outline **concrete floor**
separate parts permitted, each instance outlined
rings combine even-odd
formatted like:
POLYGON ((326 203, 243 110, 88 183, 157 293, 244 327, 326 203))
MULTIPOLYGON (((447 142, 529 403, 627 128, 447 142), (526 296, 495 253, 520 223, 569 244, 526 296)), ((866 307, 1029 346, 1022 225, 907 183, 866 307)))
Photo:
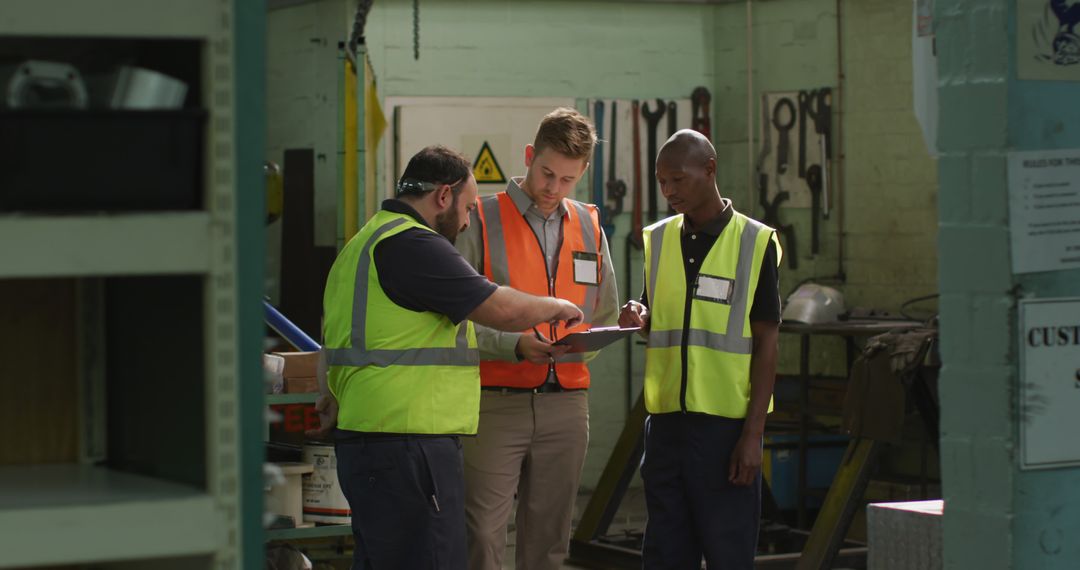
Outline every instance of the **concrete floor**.
MULTIPOLYGON (((607 534, 615 534, 625 531, 640 531, 644 529, 646 518, 646 511, 643 490, 638 480, 638 486, 631 487, 626 494, 614 519, 607 534)), ((503 564, 504 570, 513 570, 515 566, 514 560, 516 541, 515 527, 512 513, 507 538, 507 551, 504 557, 503 564)), ((582 493, 577 496, 573 524, 575 528, 591 496, 589 493, 582 493)), ((563 563, 562 569, 578 569, 582 567, 563 563)))

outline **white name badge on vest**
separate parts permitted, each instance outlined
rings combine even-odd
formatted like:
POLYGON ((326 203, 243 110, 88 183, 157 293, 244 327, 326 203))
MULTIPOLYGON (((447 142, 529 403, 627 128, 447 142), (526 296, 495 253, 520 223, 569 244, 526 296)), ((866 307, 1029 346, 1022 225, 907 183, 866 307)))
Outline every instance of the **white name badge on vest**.
POLYGON ((730 304, 731 299, 734 286, 734 280, 726 278, 708 275, 699 273, 695 285, 694 298, 714 302, 726 304, 730 304))
POLYGON ((574 281, 579 284, 597 286, 599 283, 599 254, 579 251, 575 251, 572 254, 573 259, 574 281))

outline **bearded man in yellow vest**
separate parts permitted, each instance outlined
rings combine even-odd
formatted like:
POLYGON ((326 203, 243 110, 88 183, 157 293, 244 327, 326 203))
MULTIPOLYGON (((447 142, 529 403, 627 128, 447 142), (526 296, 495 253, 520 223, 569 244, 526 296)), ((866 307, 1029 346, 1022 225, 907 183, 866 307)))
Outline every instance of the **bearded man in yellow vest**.
POLYGON ((503 192, 481 198, 472 223, 457 243, 465 258, 494 282, 538 295, 561 296, 579 305, 586 317, 577 327, 555 326, 505 333, 478 327, 481 381, 480 424, 477 437, 464 443, 470 570, 501 570, 508 525, 516 494, 516 567, 520 570, 558 570, 568 552, 572 515, 588 441, 588 389, 591 380, 585 354, 568 352, 551 342, 594 325, 613 325, 618 315, 618 295, 606 238, 600 227, 597 207, 568 198, 588 166, 597 136, 591 121, 573 109, 559 108, 543 117, 532 144, 524 147, 525 176, 512 178, 503 192))
POLYGON ((351 509, 355 544, 353 569, 430 568, 464 570, 467 564, 461 445, 459 437, 476 434, 480 393, 479 357, 473 322, 501 330, 515 330, 562 321, 574 327, 584 317, 576 305, 563 299, 535 296, 496 285, 474 270, 451 244, 469 224, 469 211, 476 207, 477 188, 468 159, 442 146, 421 149, 409 162, 397 187, 397 199, 388 200, 342 250, 329 272, 324 297, 324 341, 319 376, 323 394, 318 403, 322 432, 334 434, 339 482, 351 509))
POLYGON ((640 300, 624 304, 619 321, 621 326, 641 326, 647 333, 645 384, 646 421, 645 452, 641 467, 648 517, 642 555, 645 568, 700 568, 703 555, 708 568, 753 569, 760 517, 762 441, 766 417, 771 408, 778 344, 780 313, 778 266, 782 254, 774 230, 734 210, 730 201, 721 197, 715 181, 717 165, 715 149, 703 134, 682 129, 665 142, 656 159, 656 174, 662 193, 677 214, 645 228, 645 290, 640 300))

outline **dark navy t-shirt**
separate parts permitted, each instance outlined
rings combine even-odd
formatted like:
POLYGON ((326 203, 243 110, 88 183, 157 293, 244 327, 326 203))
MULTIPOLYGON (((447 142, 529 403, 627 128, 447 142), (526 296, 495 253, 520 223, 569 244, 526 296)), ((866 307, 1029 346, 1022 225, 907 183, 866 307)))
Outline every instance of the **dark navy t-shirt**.
MULTIPOLYGON (((472 267, 445 237, 439 234, 417 228, 411 228, 379 242, 374 249, 374 260, 380 283, 389 298, 401 307, 418 312, 429 311, 445 315, 456 324, 461 322, 491 295, 498 287, 472 267)), ((391 199, 384 201, 382 207, 386 211, 408 215, 426 226, 426 222, 416 210, 403 201, 391 199)))

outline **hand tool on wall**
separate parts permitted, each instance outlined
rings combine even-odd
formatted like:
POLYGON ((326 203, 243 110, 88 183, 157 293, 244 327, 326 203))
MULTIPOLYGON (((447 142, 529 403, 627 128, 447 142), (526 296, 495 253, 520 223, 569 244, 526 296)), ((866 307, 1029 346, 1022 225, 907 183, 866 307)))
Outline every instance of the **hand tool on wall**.
POLYGON ((822 88, 812 92, 810 99, 810 116, 814 124, 815 132, 824 138, 824 148, 823 157, 826 159, 832 159, 832 154, 831 125, 832 121, 831 112, 831 88, 822 88))
MULTIPOLYGON (((669 101, 667 107, 666 116, 667 114, 667 121, 668 137, 673 136, 678 129, 677 122, 677 105, 675 101, 669 101)), ((667 216, 672 216, 676 213, 669 203, 667 210, 667 216)))
POLYGON ((711 125, 709 107, 711 96, 707 88, 703 87, 696 87, 691 94, 692 111, 691 128, 699 132, 711 141, 711 125))
POLYGON ((808 140, 807 125, 808 121, 812 121, 815 133, 825 138, 825 144, 822 158, 823 162, 831 157, 831 142, 829 141, 831 128, 831 89, 827 88, 800 91, 797 96, 798 102, 798 116, 799 142, 798 175, 805 178, 807 168, 806 159, 807 148, 812 143, 808 140))
POLYGON ((788 156, 790 149, 790 131, 795 125, 797 117, 795 105, 789 98, 783 97, 778 100, 773 109, 771 121, 778 133, 777 152, 777 161, 776 172, 778 176, 787 172, 789 160, 788 156), (787 112, 787 119, 783 120, 783 112, 787 112))
POLYGON ((643 211, 640 145, 640 125, 639 102, 635 99, 632 104, 633 165, 633 189, 631 223, 631 227, 628 237, 628 243, 638 250, 643 249, 643 239, 642 235, 643 223, 643 211))
POLYGON ((666 115, 667 117, 667 136, 670 138, 678 129, 677 122, 677 105, 675 101, 669 101, 667 105, 666 115))
POLYGON ((657 127, 666 110, 664 100, 656 99, 656 111, 650 111, 647 103, 642 105, 642 114, 647 121, 648 151, 647 159, 649 166, 649 194, 648 201, 650 222, 658 220, 658 210, 657 185, 655 169, 655 165, 657 150, 657 127))
POLYGON ((819 236, 820 230, 819 225, 819 221, 821 213, 822 183, 822 166, 815 164, 808 167, 805 178, 810 190, 811 196, 811 253, 816 255, 820 250, 819 236))
POLYGON ((626 183, 622 180, 617 178, 616 173, 617 135, 617 125, 619 118, 617 110, 617 102, 613 100, 611 104, 611 130, 609 138, 609 163, 608 180, 606 184, 608 201, 613 204, 608 210, 609 224, 614 216, 623 213, 623 201, 627 191, 626 183))
POLYGON ((831 88, 823 88, 813 92, 810 102, 810 116, 814 124, 814 130, 819 135, 819 144, 821 148, 822 164, 822 217, 827 220, 829 216, 829 174, 832 155, 831 114, 831 88))
POLYGON ((798 269, 796 236, 794 226, 790 224, 782 224, 779 218, 779 207, 781 203, 789 198, 790 194, 786 191, 779 191, 770 202, 768 196, 767 175, 763 173, 758 174, 758 188, 759 202, 765 211, 763 223, 776 229, 784 239, 784 256, 788 261, 789 268, 798 269))
MULTIPOLYGON (((829 207, 829 181, 830 161, 826 157, 822 171, 822 217, 827 220, 830 212, 829 207)), ((826 151, 827 149, 827 137, 819 137, 819 144, 821 145, 822 155, 827 157, 826 151)))
MULTIPOLYGON (((604 143, 597 143, 594 149, 594 158, 592 162, 592 202, 598 207, 601 226, 610 239, 612 232, 609 228, 604 197, 603 162, 604 143)), ((601 99, 594 102, 594 112, 593 117, 597 134, 597 138, 602 140, 602 131, 604 123, 604 103, 601 99)))
POLYGON ((797 96, 798 106, 798 119, 797 123, 798 131, 798 141, 799 145, 798 154, 798 176, 802 178, 806 178, 806 160, 807 140, 806 123, 813 91, 802 90, 798 92, 797 96))

